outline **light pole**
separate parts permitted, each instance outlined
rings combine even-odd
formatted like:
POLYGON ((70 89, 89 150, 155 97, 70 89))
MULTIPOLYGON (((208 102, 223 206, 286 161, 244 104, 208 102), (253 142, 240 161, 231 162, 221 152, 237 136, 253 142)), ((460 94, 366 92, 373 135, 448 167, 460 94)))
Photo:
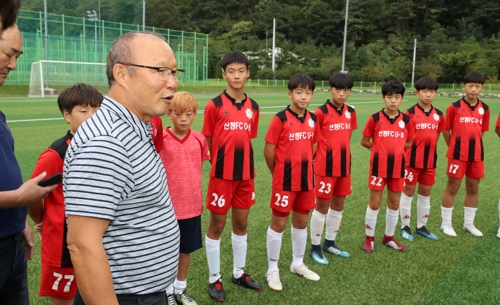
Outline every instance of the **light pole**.
POLYGON ((94 10, 90 11, 87 11, 88 16, 89 20, 94 21, 95 29, 95 59, 97 62, 97 24, 99 20, 99 17, 96 11, 94 10))
POLYGON ((143 0, 143 31, 145 31, 145 21, 146 11, 145 13, 146 7, 146 2, 147 1, 143 0))
MULTIPOLYGON (((47 0, 44 0, 44 21, 45 29, 44 33, 45 39, 45 60, 48 60, 48 27, 47 4, 47 0)), ((44 79, 46 82, 46 87, 48 87, 49 86, 48 81, 48 65, 49 64, 45 63, 46 67, 46 74, 44 79)))
POLYGON ((342 67, 340 72, 343 73, 347 74, 347 71, 344 70, 345 65, 345 61, 346 43, 347 30, 348 18, 348 10, 349 0, 346 0, 346 11, 345 18, 344 35, 343 46, 342 63, 342 67))

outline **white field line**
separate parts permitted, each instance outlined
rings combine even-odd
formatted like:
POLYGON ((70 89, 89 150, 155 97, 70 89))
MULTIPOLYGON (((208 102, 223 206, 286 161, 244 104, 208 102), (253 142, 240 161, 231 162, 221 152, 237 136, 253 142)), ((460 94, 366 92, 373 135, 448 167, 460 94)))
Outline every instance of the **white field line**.
MULTIPOLYGON (((34 119, 14 120, 8 120, 7 123, 16 123, 29 122, 46 121, 61 120, 64 118, 44 118, 40 119, 34 119)), ((371 101, 367 102, 356 102, 348 103, 348 105, 356 105, 369 104, 382 103, 382 101, 371 101)), ((262 109, 271 109, 280 108, 280 109, 284 107, 283 105, 278 105, 280 106, 263 106, 259 108, 262 109)), ((275 112, 259 112, 262 114, 275 114, 275 112)), ((199 109, 198 114, 203 114, 205 110, 200 110, 199 109)), ((323 104, 321 104, 310 104, 310 106, 319 106, 323 104)), ((403 102, 404 102, 409 100, 403 100, 403 102)))

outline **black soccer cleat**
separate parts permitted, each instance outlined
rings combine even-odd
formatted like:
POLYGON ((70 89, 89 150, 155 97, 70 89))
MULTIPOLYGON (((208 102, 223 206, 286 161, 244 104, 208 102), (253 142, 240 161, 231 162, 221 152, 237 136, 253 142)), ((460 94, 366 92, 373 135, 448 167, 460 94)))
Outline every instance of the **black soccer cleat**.
POLYGON ((217 302, 225 302, 225 295, 222 284, 221 278, 219 278, 216 282, 212 283, 209 284, 208 288, 210 297, 217 302))
POLYGON ((235 278, 233 274, 232 278, 232 282, 236 284, 240 285, 246 288, 258 291, 262 290, 262 288, 261 284, 253 280, 250 276, 250 275, 243 273, 241 277, 237 279, 238 278, 235 278))

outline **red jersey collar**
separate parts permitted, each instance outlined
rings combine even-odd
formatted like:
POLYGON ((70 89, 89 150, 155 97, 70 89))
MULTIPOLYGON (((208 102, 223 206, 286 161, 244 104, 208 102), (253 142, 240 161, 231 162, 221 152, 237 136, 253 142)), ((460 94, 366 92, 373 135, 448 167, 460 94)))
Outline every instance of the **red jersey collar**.
POLYGON ((401 110, 400 112, 398 108, 398 115, 393 118, 390 118, 384 111, 385 108, 384 107, 381 111, 381 112, 387 119, 391 124, 395 123, 401 114, 401 110))
POLYGON ((342 106, 340 110, 338 109, 332 104, 330 99, 327 100, 327 105, 329 105, 333 109, 340 115, 341 115, 344 109, 345 105, 345 102, 342 106))
POLYGON ((428 111, 430 112, 426 112, 417 102, 416 106, 427 116, 429 116, 433 110, 434 108, 431 104, 431 109, 428 111))
POLYGON ((248 99, 248 98, 245 92, 244 95, 245 95, 245 99, 240 103, 236 103, 236 100, 228 94, 226 90, 224 90, 223 94, 231 101, 233 105, 237 106, 240 111, 241 108, 245 103, 248 99))
POLYGON ((286 109, 288 111, 293 115, 302 123, 304 123, 308 112, 307 109, 306 109, 303 117, 299 117, 299 115, 293 111, 291 109, 289 104, 286 109))
POLYGON ((179 139, 170 129, 171 126, 167 126, 167 128, 165 129, 167 133, 171 135, 173 139, 174 139, 181 144, 182 144, 190 137, 191 133, 191 129, 189 128, 187 133, 184 137, 183 139, 179 139))
POLYGON ((468 105, 471 110, 474 111, 479 104, 483 102, 482 101, 478 99, 478 101, 476 105, 474 106, 473 106, 468 102, 466 101, 464 97, 460 100, 462 101, 467 105, 468 105))

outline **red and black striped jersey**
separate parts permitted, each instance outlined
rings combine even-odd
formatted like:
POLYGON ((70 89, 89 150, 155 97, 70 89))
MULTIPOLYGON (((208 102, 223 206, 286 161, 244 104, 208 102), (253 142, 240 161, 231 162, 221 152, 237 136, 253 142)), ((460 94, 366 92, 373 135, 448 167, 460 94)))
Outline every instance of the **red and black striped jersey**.
POLYGON ((348 176, 351 171, 351 160, 350 143, 352 131, 357 129, 357 124, 356 113, 354 108, 345 104, 339 110, 328 100, 327 102, 316 109, 314 113, 317 117, 318 128, 321 133, 321 138, 317 147, 314 170, 316 175, 333 177, 348 176))
POLYGON ((414 128, 409 116, 401 112, 394 118, 391 119, 383 110, 370 116, 362 133, 365 136, 371 138, 372 142, 370 161, 370 175, 383 178, 404 178, 405 174, 405 147, 406 142, 414 139, 414 128))
POLYGON ((489 130, 490 112, 489 106, 479 100, 475 106, 471 106, 466 100, 462 99, 451 104, 447 109, 445 123, 445 130, 451 130, 451 137, 446 157, 451 159, 471 162, 484 160, 484 150, 482 138, 483 133, 489 130))
POLYGON ((316 115, 308 111, 301 118, 288 107, 286 109, 276 114, 273 118, 268 129, 265 139, 266 142, 276 146, 275 151, 275 159, 276 161, 273 174, 273 189, 289 191, 307 191, 314 188, 313 181, 313 145, 318 142, 321 135, 318 131, 319 129, 316 115))
POLYGON ((440 133, 444 131, 445 124, 445 120, 442 112, 432 106, 429 112, 425 112, 423 108, 416 104, 405 111, 405 114, 409 115, 413 125, 415 138, 413 139, 411 147, 406 149, 406 166, 422 169, 432 168, 436 168, 437 156, 437 142, 440 133))
POLYGON ((211 153, 212 167, 210 173, 212 177, 228 180, 247 180, 255 178, 254 160, 254 156, 251 139, 257 137, 259 114, 259 106, 255 101, 247 97, 242 103, 238 103, 224 91, 222 94, 211 100, 207 104, 204 111, 204 122, 202 130, 202 134, 208 137, 212 137, 211 153))
MULTIPOLYGON (((66 240, 67 232, 67 227, 62 182, 56 188, 44 198, 43 223, 41 253, 42 262, 50 266, 66 268, 72 267, 72 264, 66 240)), ((68 147, 73 137, 69 130, 65 136, 57 140, 47 149, 40 155, 31 177, 32 178, 37 176, 46 171, 48 177, 58 173, 63 173, 64 158, 68 147)))

